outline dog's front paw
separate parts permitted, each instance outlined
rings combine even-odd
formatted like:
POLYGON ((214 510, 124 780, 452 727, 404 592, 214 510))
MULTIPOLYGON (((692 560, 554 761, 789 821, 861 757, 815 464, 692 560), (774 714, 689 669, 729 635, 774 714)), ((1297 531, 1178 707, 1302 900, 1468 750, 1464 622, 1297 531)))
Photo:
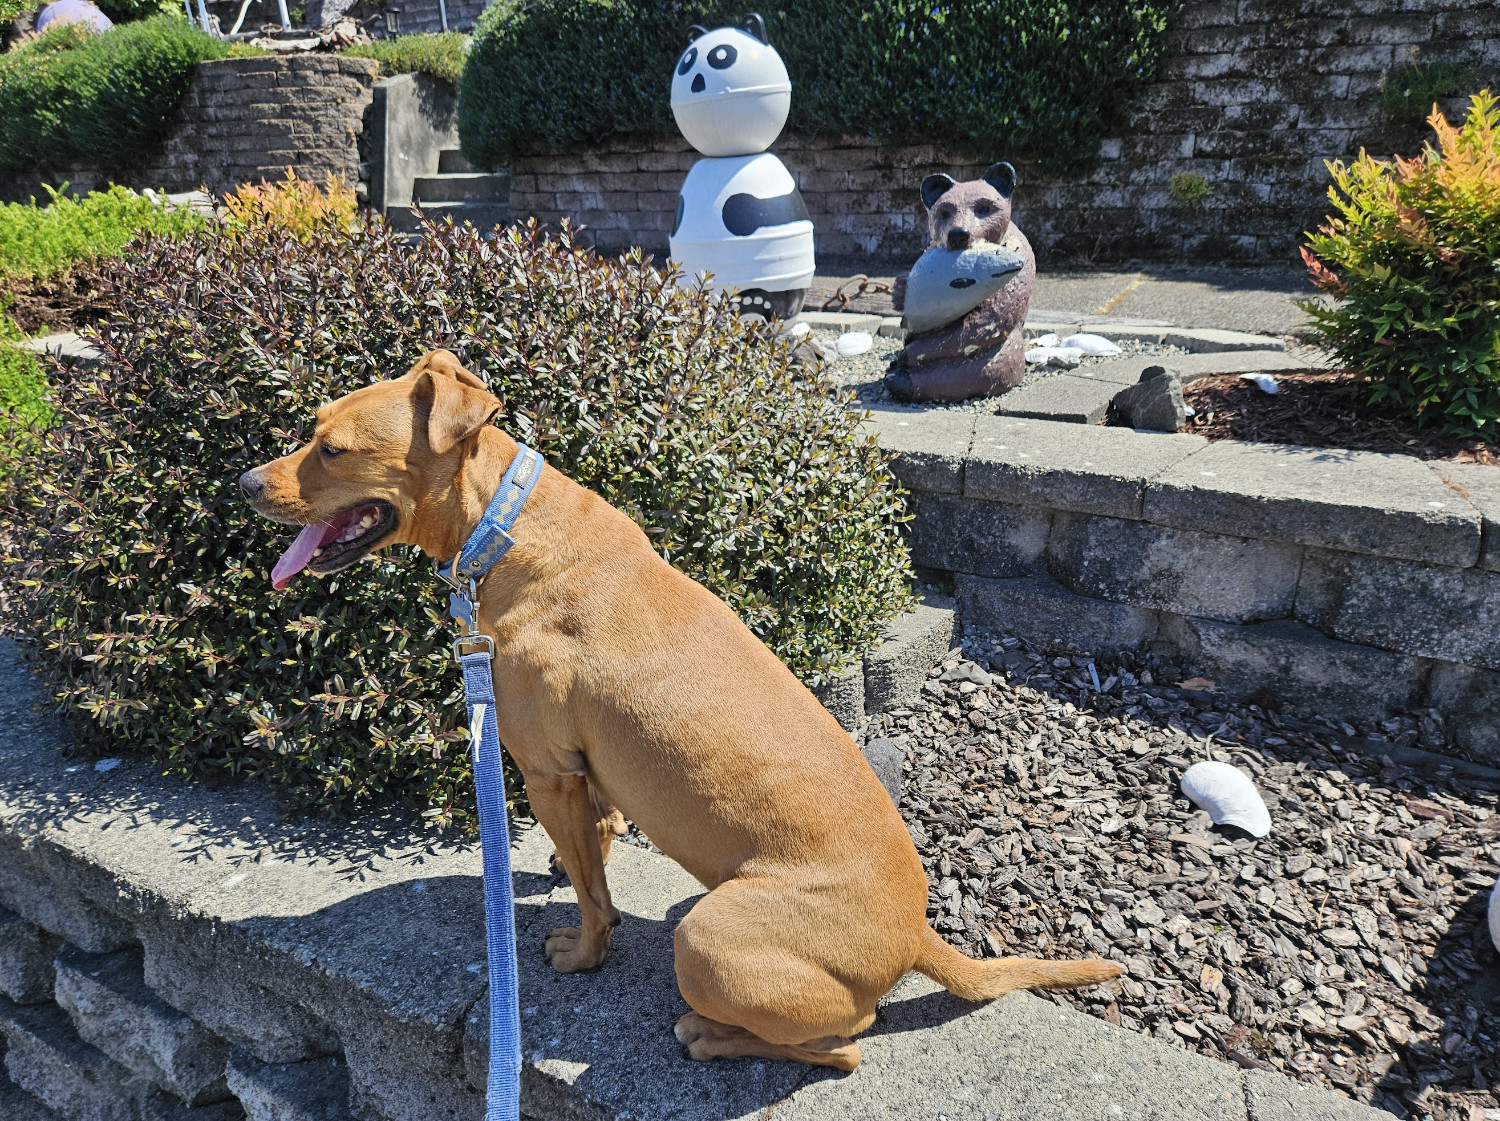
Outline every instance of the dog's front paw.
POLYGON ((554 929, 549 935, 545 943, 544 952, 549 962, 557 972, 567 974, 597 969, 605 957, 608 945, 608 929, 598 939, 589 939, 580 927, 565 927, 554 929))

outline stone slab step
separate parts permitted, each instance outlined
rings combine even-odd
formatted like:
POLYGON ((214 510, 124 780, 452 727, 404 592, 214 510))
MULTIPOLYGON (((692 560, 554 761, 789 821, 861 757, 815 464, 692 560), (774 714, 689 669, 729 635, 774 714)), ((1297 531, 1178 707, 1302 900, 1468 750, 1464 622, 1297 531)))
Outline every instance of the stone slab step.
POLYGON ((476 171, 459 149, 443 149, 439 155, 438 170, 439 174, 452 174, 467 173, 476 171))
MULTIPOLYGON (((419 205, 423 214, 437 222, 450 217, 455 224, 469 223, 480 228, 499 226, 508 223, 510 214, 508 203, 443 201, 439 202, 424 202, 419 205)), ((419 228, 419 221, 406 207, 389 211, 387 218, 397 229, 412 232, 419 228)))
POLYGON ((509 204, 511 178, 508 173, 484 173, 474 172, 415 177, 412 197, 423 200, 467 201, 509 204))

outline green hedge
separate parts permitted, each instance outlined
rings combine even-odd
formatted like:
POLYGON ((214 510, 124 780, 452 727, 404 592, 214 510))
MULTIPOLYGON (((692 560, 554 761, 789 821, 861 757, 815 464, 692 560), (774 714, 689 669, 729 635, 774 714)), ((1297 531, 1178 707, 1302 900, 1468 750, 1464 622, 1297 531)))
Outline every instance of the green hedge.
POLYGON ((0 204, 0 281, 42 279, 61 273, 77 265, 118 255, 132 238, 142 231, 176 234, 203 224, 205 220, 191 209, 167 206, 164 201, 116 185, 103 192, 91 192, 79 200, 48 188, 52 198, 47 205, 12 203, 0 204))
MULTIPOLYGON (((1029 150, 1058 164, 1087 159, 1161 57, 1166 20, 1182 5, 1174 0, 927 0, 808 0, 763 8, 771 41, 785 59, 794 85, 789 130, 862 134, 894 142, 948 142, 986 157, 1029 150)), ((584 145, 617 134, 675 134, 669 103, 670 78, 692 23, 716 27, 742 19, 743 10, 671 0, 499 0, 480 17, 460 91, 459 128, 465 154, 477 166, 494 167, 528 145, 584 145)))
POLYGON ((379 63, 381 76, 387 77, 405 73, 424 73, 455 85, 459 83, 470 42, 469 36, 456 32, 401 35, 352 46, 341 52, 349 56, 375 59, 379 63))
POLYGON ((103 34, 92 35, 70 26, 55 28, 19 49, 0 56, 0 171, 16 172, 47 168, 85 167, 112 170, 134 166, 153 156, 164 141, 199 61, 227 56, 231 49, 179 17, 163 15, 119 26, 103 34))

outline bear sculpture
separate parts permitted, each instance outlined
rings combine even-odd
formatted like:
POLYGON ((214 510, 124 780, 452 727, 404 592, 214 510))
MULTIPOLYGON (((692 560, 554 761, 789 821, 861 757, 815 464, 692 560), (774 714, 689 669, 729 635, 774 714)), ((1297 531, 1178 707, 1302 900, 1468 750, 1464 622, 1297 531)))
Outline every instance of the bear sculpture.
MULTIPOLYGON (((1036 271, 1034 254, 1024 234, 1011 223, 1011 199, 1016 182, 1015 169, 1007 162, 993 164, 979 180, 961 183, 944 174, 929 175, 921 183, 921 195, 928 212, 930 246, 962 251, 980 242, 994 243, 1017 255, 1024 264, 1001 289, 957 321, 909 336, 894 368, 886 374, 886 384, 894 396, 909 401, 959 401, 970 397, 1000 394, 1018 385, 1025 374, 1023 328, 1036 271)), ((906 277, 900 277, 892 294, 897 310, 904 310, 906 277)))

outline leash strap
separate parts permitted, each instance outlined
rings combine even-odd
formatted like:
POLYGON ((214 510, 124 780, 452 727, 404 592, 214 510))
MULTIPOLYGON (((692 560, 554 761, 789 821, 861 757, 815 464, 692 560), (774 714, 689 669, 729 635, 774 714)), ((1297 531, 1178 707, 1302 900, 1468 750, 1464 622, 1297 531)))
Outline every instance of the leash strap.
POLYGON ((453 562, 436 564, 438 574, 455 589, 450 596, 450 612, 466 631, 454 643, 454 654, 463 672, 481 838, 490 1005, 489 1064, 485 1121, 519 1121, 521 1057, 515 929, 506 797, 492 673, 494 641, 479 632, 477 583, 515 544, 509 533, 541 474, 543 456, 522 444, 474 533, 453 562))

